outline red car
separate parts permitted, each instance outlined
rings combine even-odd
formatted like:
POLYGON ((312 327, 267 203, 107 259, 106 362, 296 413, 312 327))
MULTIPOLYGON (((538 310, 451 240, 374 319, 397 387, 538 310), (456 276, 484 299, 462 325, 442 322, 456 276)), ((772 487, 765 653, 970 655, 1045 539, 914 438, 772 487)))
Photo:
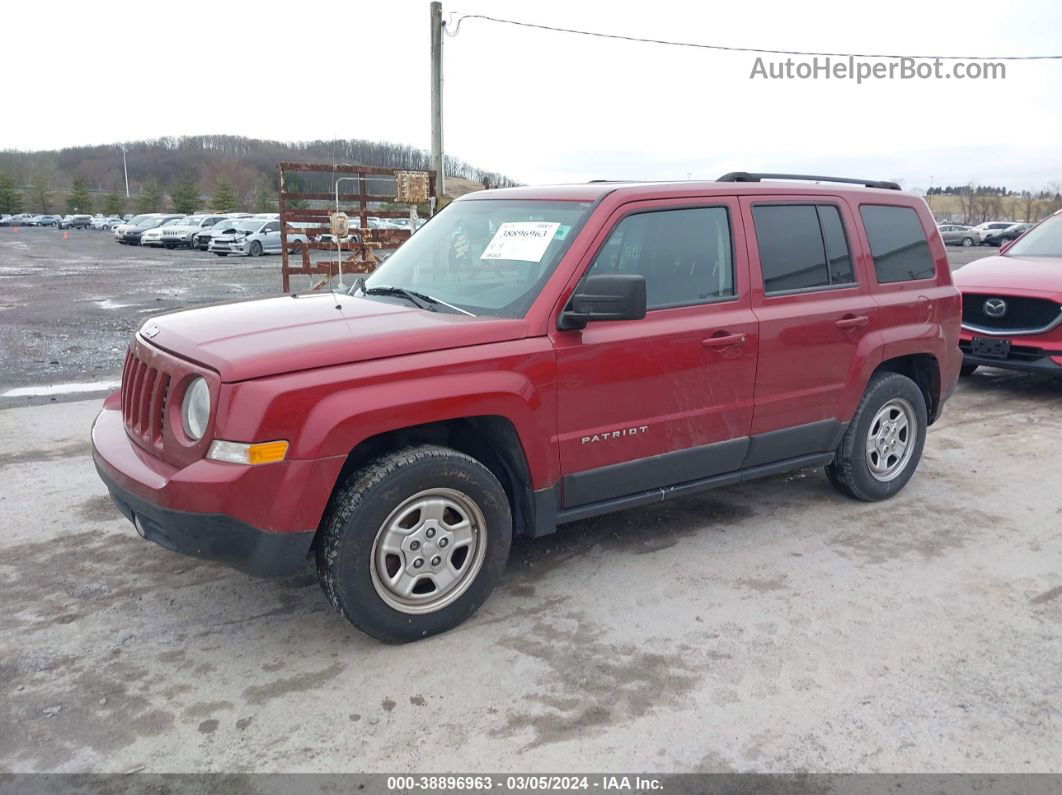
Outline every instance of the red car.
POLYGON ((861 500, 883 500, 903 488, 918 464, 927 433, 959 377, 960 301, 933 218, 923 200, 887 183, 832 179, 837 185, 761 181, 785 176, 739 173, 712 182, 608 183, 484 191, 463 197, 435 216, 368 278, 344 292, 294 295, 179 312, 149 320, 130 342, 121 391, 108 398, 92 429, 95 463, 115 502, 144 537, 180 553, 218 560, 257 576, 293 573, 313 554, 327 598, 357 627, 387 642, 409 641, 451 628, 475 612, 503 573, 513 535, 543 536, 567 522, 803 467, 823 467, 838 491, 861 500))
POLYGON ((960 345, 964 359, 962 375, 971 375, 980 365, 1062 375, 1062 210, 1042 221, 1012 243, 1003 247, 999 255, 977 260, 956 271, 953 278, 963 297, 963 315, 960 345))

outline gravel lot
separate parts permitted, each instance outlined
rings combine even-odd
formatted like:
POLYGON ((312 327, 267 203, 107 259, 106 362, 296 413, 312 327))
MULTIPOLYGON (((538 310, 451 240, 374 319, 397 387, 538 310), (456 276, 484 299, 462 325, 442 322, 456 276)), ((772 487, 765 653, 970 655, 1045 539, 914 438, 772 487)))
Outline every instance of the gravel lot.
MULTIPOLYGON (((222 257, 198 251, 160 249, 116 244, 109 232, 69 229, 69 239, 64 240, 62 230, 0 227, 0 346, 5 352, 5 365, 0 375, 0 395, 14 387, 118 379, 128 339, 148 315, 187 307, 278 293, 281 289, 281 258, 275 255, 258 258, 222 257)), ((304 290, 311 284, 308 277, 294 277, 293 287, 304 290)), ((13 404, 9 398, 0 397, 0 407, 13 404)), ((20 398, 15 405, 37 401, 20 398)))
MULTIPOLYGON (((763 771, 1062 772, 1062 509, 1056 475, 1062 470, 1062 382, 988 370, 964 381, 930 434, 922 466, 909 486, 889 503, 866 505, 836 496, 820 471, 805 471, 570 525, 553 538, 517 541, 503 584, 473 619, 447 635, 403 647, 385 647, 359 634, 331 611, 310 570, 283 580, 254 580, 211 563, 182 558, 141 540, 113 508, 90 463, 87 433, 100 399, 40 405, 8 397, 0 424, 0 771, 608 771, 763 771)), ((105 234, 0 229, 0 342, 5 356, 0 388, 115 377, 129 333, 152 311, 264 293, 279 288, 279 258, 231 261, 185 252, 150 252, 116 246, 105 234)), ((991 253, 952 249, 953 262, 991 253)))

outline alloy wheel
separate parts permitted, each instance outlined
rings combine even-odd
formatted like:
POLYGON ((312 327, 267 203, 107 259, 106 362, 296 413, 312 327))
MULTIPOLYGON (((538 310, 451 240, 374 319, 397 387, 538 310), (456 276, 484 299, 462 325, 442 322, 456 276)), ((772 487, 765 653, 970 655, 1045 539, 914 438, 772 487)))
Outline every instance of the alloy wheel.
POLYGON ((374 541, 370 564, 373 585, 380 598, 389 606, 403 613, 420 614, 435 612, 452 603, 462 595, 476 578, 485 558, 487 540, 483 513, 473 500, 463 493, 452 489, 438 488, 419 492, 401 503, 385 520, 374 541))
POLYGON ((882 482, 888 482, 896 478, 905 468, 909 462, 914 451, 917 432, 917 422, 914 410, 909 402, 901 398, 894 398, 883 405, 874 416, 869 428, 866 445, 866 460, 871 476, 882 482))

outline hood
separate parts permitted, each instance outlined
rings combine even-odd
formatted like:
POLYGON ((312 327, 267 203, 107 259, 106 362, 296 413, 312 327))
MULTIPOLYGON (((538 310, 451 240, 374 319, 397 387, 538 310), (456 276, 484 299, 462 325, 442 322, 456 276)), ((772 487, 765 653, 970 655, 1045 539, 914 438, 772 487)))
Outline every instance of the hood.
POLYGON ((287 296, 211 306, 164 315, 146 322, 140 333, 148 343, 216 370, 227 383, 302 370, 523 338, 527 333, 527 323, 521 319, 480 317, 432 312, 381 301, 328 293, 316 293, 303 296, 287 296), (151 336, 142 333, 157 328, 151 336))
POLYGON ((1053 296, 1058 300, 1062 300, 1062 257, 1039 256, 1035 257, 1004 256, 996 255, 975 261, 953 272, 953 282, 963 292, 1000 292, 1010 294, 1024 294, 1044 296, 1053 296))
POLYGON ((249 231, 237 231, 232 233, 226 232, 212 235, 212 239, 218 242, 230 242, 239 241, 257 234, 249 231))

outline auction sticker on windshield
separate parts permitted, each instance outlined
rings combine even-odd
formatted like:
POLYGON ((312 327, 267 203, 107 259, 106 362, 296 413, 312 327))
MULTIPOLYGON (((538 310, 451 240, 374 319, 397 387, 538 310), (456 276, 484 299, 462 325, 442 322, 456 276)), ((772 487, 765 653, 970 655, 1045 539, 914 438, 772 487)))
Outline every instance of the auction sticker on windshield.
POLYGON ((506 222, 500 226, 481 256, 481 260, 515 260, 533 262, 540 262, 560 225, 559 223, 545 222, 506 222))

